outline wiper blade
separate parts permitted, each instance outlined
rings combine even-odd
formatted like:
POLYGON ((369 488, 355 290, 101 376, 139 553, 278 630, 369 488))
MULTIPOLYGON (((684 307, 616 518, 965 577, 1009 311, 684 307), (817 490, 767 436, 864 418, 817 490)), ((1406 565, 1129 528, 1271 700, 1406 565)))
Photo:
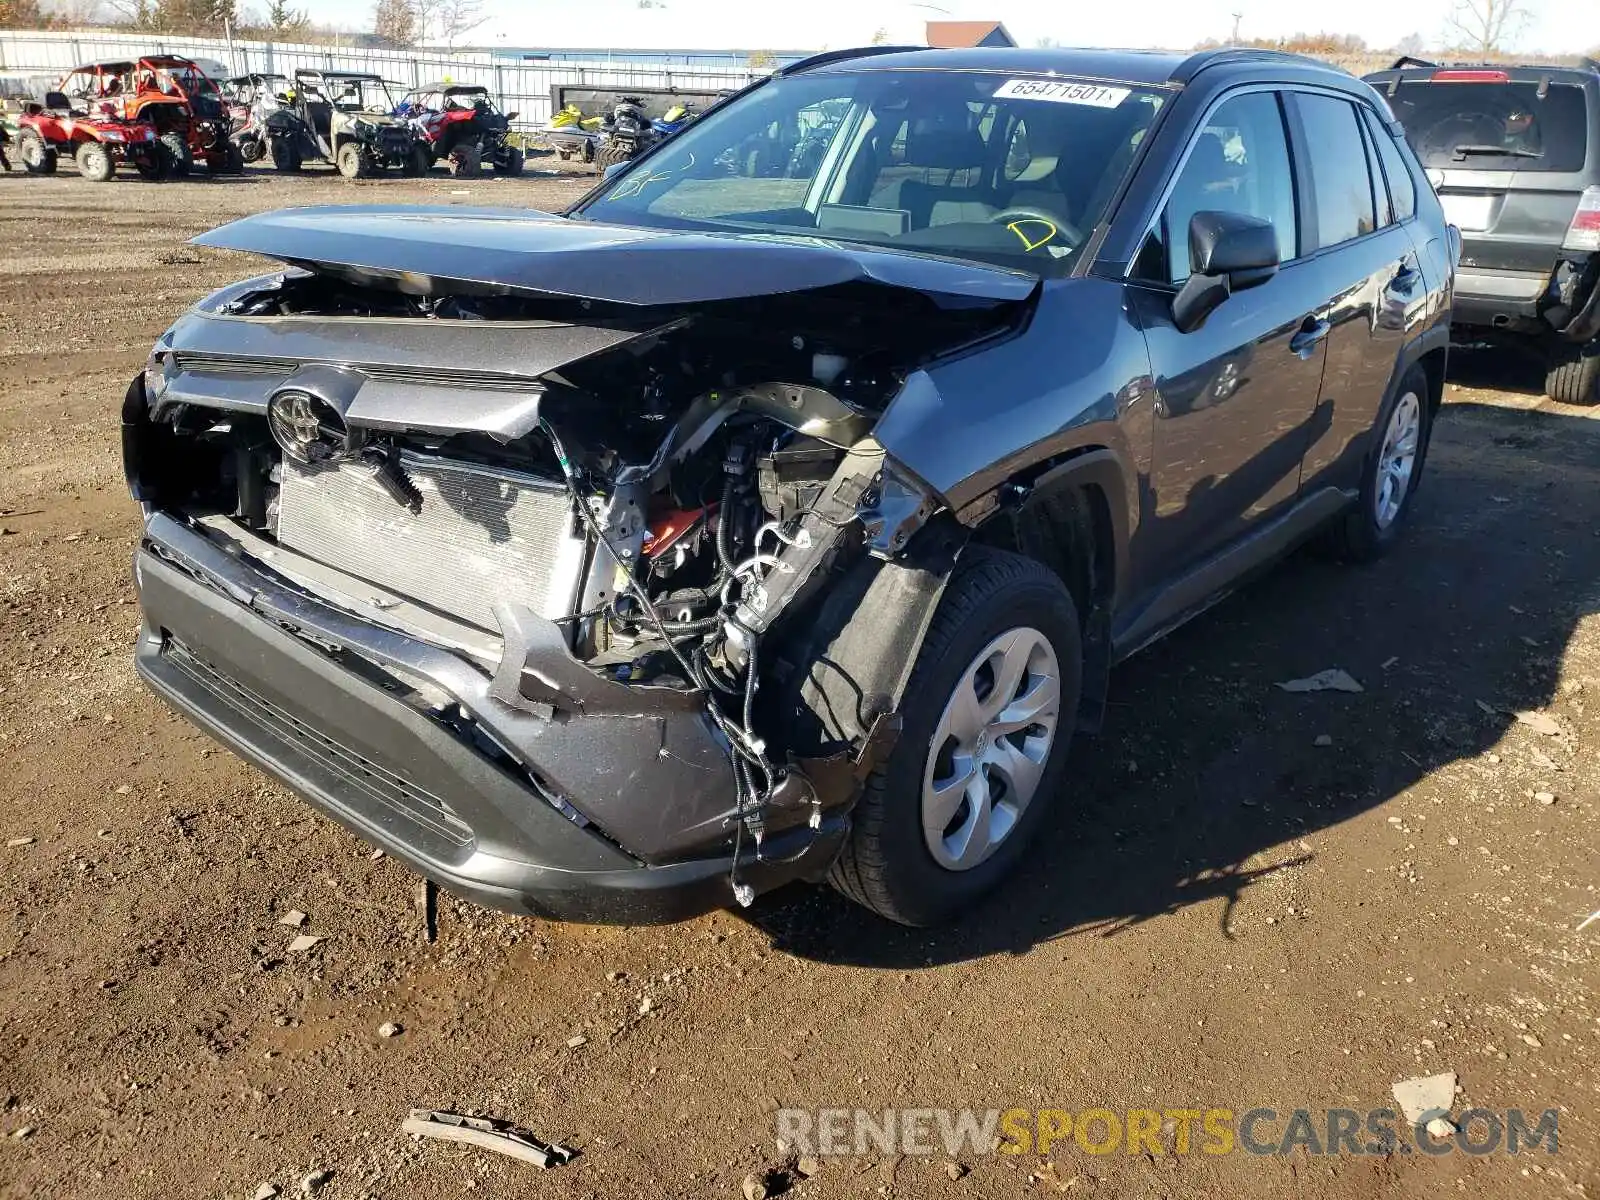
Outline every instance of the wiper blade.
POLYGON ((1453 147, 1453 154, 1458 160, 1471 156, 1493 156, 1537 159, 1545 157, 1543 152, 1501 146, 1468 144, 1453 147))

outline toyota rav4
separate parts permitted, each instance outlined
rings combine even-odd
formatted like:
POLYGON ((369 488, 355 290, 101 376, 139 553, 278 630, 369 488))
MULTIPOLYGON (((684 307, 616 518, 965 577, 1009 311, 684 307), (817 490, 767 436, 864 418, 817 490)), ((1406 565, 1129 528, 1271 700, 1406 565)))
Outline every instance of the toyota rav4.
POLYGON ((498 209, 377 207, 300 209, 245 218, 196 239, 285 264, 204 299, 162 337, 124 400, 125 470, 145 521, 134 565, 144 614, 137 669, 178 710, 350 828, 447 888, 495 906, 580 920, 661 921, 822 877, 886 918, 921 925, 953 918, 1010 875, 1041 827, 1073 810, 1069 742, 1101 721, 1112 664, 1200 612, 1253 571, 1315 536, 1349 559, 1374 558, 1395 543, 1417 489, 1444 380, 1456 241, 1384 100, 1358 79, 1295 57, 1238 50, 1183 56, 1070 51, 876 49, 823 55, 774 73, 612 176, 561 217, 498 209), (771 126, 827 129, 819 153, 746 175, 738 149, 771 126))

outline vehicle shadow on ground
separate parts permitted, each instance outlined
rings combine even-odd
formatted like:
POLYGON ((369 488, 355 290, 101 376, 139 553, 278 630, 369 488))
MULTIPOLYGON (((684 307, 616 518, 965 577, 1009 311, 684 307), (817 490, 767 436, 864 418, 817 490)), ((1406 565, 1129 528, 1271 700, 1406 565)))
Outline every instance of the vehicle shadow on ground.
POLYGON ((1401 547, 1378 564, 1345 567, 1304 552, 1114 671, 1106 729, 1075 744, 1060 810, 1024 867, 1001 895, 949 929, 909 931, 869 917, 829 889, 789 888, 746 914, 782 950, 807 959, 886 969, 907 969, 1009 953, 1065 937, 1105 937, 1188 906, 1217 902, 1216 937, 1227 938, 1232 911, 1264 877, 1315 858, 1316 833, 1387 802, 1441 766, 1488 751, 1524 711, 1544 707, 1555 691, 1563 653, 1578 621, 1600 605, 1600 421, 1468 403, 1448 405, 1436 425, 1426 476, 1401 547), (1365 685, 1362 693, 1289 694, 1275 684, 1340 666, 1365 685))

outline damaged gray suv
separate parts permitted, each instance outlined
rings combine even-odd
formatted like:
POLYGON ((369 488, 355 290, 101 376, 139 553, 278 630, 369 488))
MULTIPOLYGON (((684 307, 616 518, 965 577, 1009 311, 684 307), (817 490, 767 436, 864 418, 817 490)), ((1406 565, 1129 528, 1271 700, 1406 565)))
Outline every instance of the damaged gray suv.
POLYGON ((123 405, 125 470, 145 520, 134 566, 144 612, 137 669, 177 709, 345 825, 450 890, 496 907, 583 921, 671 920, 803 879, 822 880, 893 921, 930 925, 961 913, 1010 874, 1043 825, 1071 812, 1070 739, 1099 724, 1112 664, 1207 607, 1247 574, 1315 535, 1349 558, 1373 558, 1394 543, 1418 484, 1443 383, 1457 241, 1382 99, 1353 77, 1291 56, 1237 50, 1184 56, 1057 51, 871 51, 824 54, 763 79, 609 178, 566 214, 414 207, 307 208, 248 217, 196 239, 282 264, 204 299, 161 338, 123 405))

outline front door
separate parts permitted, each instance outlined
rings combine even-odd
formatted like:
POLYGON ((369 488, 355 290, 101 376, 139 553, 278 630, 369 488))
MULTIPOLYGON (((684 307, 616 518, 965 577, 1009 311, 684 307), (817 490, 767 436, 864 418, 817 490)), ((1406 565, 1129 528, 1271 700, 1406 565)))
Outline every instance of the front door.
POLYGON ((1324 367, 1327 296, 1315 264, 1302 259, 1293 173, 1281 99, 1276 92, 1256 90, 1233 94, 1211 111, 1193 142, 1158 225, 1137 262, 1129 293, 1146 336, 1157 390, 1151 495, 1142 534, 1153 545, 1145 561, 1163 563, 1163 575, 1198 564, 1291 504, 1298 492, 1302 456, 1311 436, 1324 367), (1278 232, 1282 267, 1269 282, 1226 300, 1198 330, 1182 333, 1172 322, 1172 297, 1189 274, 1188 225, 1199 211, 1228 211, 1269 219, 1278 232))

